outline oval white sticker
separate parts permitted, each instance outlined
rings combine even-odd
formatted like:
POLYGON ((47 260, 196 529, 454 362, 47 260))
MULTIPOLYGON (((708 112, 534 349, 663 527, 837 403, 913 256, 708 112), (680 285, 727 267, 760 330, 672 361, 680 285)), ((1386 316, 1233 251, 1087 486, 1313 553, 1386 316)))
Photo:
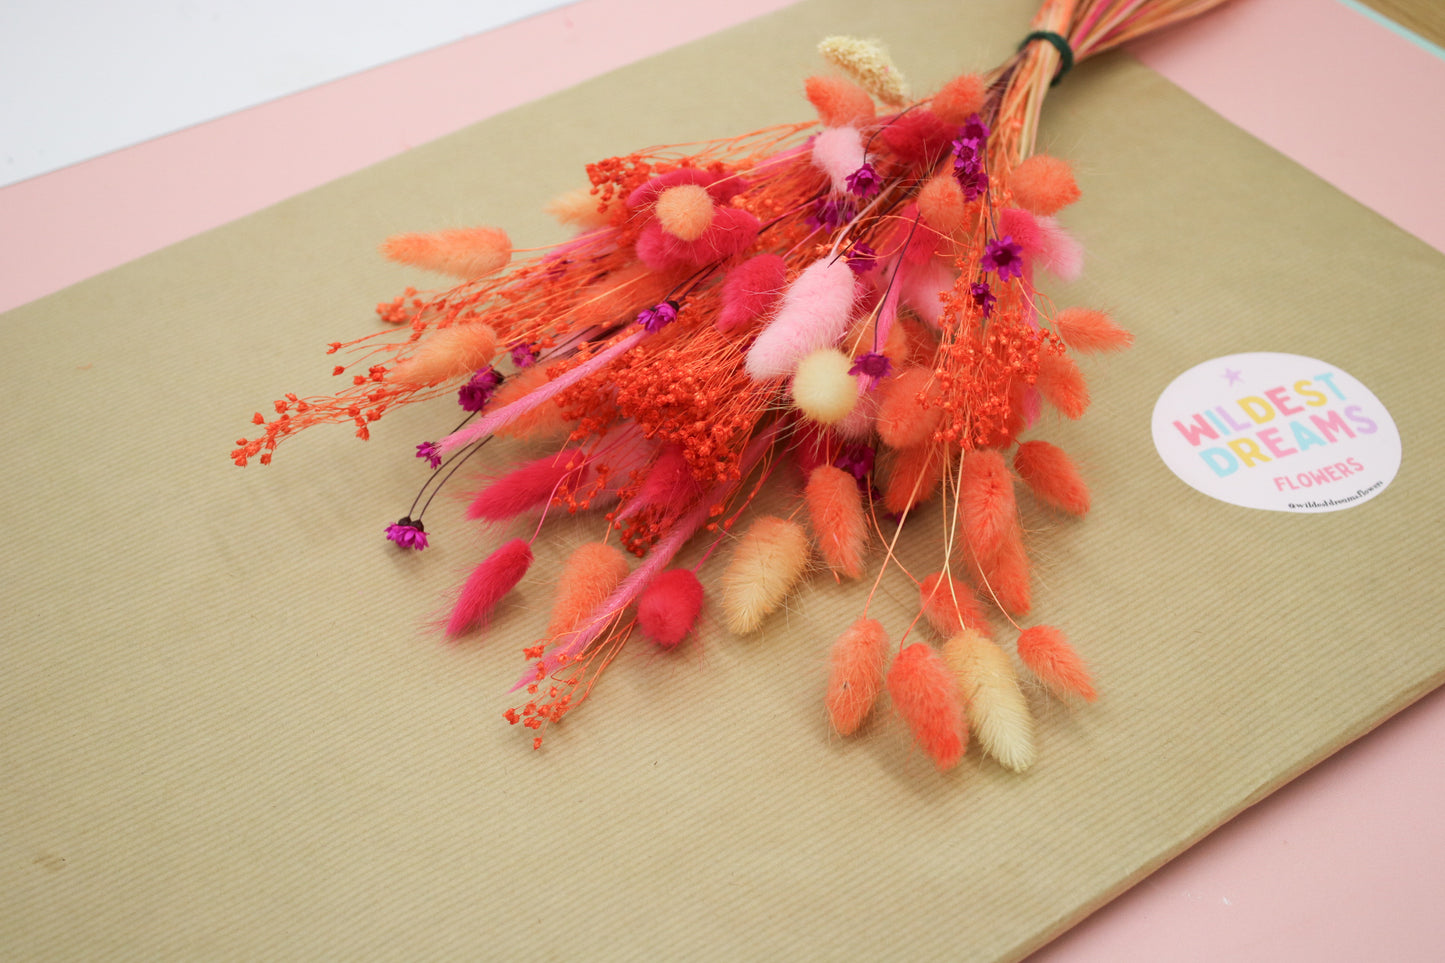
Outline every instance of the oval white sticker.
POLYGON ((1210 360, 1181 374, 1163 391, 1154 408, 1152 426, 1154 445, 1167 466, 1191 487, 1214 498, 1242 507, 1306 513, 1333 511, 1360 505, 1379 494, 1394 478, 1401 462, 1401 442, 1396 426, 1383 405, 1363 384, 1337 367, 1315 359, 1285 353, 1245 353, 1210 360))

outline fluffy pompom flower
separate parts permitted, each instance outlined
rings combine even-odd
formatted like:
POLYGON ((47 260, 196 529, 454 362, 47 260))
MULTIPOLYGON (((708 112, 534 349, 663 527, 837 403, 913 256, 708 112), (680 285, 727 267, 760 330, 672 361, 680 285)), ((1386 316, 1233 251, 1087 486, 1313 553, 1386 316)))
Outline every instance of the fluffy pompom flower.
POLYGON ((1014 459, 1014 466, 1019 476, 1039 500, 1053 507, 1075 515, 1084 515, 1090 508, 1090 493, 1074 464, 1061 449, 1045 441, 1035 440, 1019 444, 1014 459))
POLYGON ((1023 630, 1017 641, 1017 650, 1026 667, 1057 697, 1078 696, 1089 702, 1095 701, 1097 695, 1088 668, 1068 642, 1061 631, 1051 626, 1042 625, 1023 630))
POLYGON ((581 545, 568 558, 558 582, 558 592, 547 631, 550 636, 556 637, 579 628, 610 595, 627 575, 629 568, 625 555, 614 545, 598 542, 581 545))
POLYGON ((942 772, 955 766, 966 750, 968 732, 956 682, 945 661, 928 645, 916 643, 903 648, 887 672, 886 682, 890 698, 895 709, 908 725, 914 739, 942 772))
POLYGON ((598 198, 589 187, 583 186, 559 195, 546 205, 545 211, 561 224, 571 226, 584 230, 591 230, 606 226, 610 221, 610 213, 607 204, 598 198))
POLYGON ((387 380, 401 384, 432 385, 451 378, 467 375, 487 366, 496 353, 498 337, 492 328, 484 324, 474 323, 454 325, 437 331, 419 345, 416 353, 398 364, 387 373, 387 380))
POLYGON ((881 137, 897 158, 906 164, 930 165, 940 159, 949 149, 955 134, 954 128, 940 120, 933 112, 919 108, 902 114, 881 130, 881 137))
POLYGON ((986 636, 990 635, 991 631, 974 593, 967 585, 943 572, 938 572, 924 578, 920 584, 920 596, 923 614, 926 620, 939 634, 947 638, 966 628, 977 631, 986 636))
POLYGON ((722 578, 724 618, 733 634, 744 635, 759 628, 764 618, 779 607, 800 579, 806 567, 809 554, 807 534, 799 524, 778 517, 766 516, 758 519, 738 544, 722 578))
POLYGON ((1053 217, 1038 217, 1041 243, 1037 253, 1038 266, 1062 280, 1075 281, 1082 275, 1084 255, 1082 245, 1075 239, 1053 217))
POLYGON ((977 632, 965 629, 945 642, 943 657, 957 681, 971 729, 984 749, 1004 766, 1018 772, 1026 770, 1035 760, 1032 719, 1008 655, 1000 648, 977 632))
POLYGON ((694 184, 686 184, 667 188, 658 195, 655 205, 655 213, 664 231, 681 240, 690 242, 698 240, 713 222, 715 210, 712 198, 704 187, 694 184))
POLYGON ((1050 216, 1079 198, 1080 194, 1069 164, 1061 160, 1044 154, 1037 154, 1024 160, 1010 173, 1008 184, 1016 202, 1022 207, 1038 215, 1050 216))
POLYGON ((460 595, 445 628, 446 636, 455 637, 486 621, 500 600, 514 588, 525 574, 534 559, 531 548, 524 540, 516 539, 501 546, 475 568, 461 589, 460 595))
POLYGON ((467 280, 475 280, 499 271, 510 262, 512 250, 510 239, 504 230, 487 227, 446 230, 428 234, 401 234, 390 237, 382 245, 382 253, 391 260, 467 280))
POLYGON ((962 190, 953 176, 943 173, 930 178, 919 191, 917 202, 919 212, 925 224, 942 234, 950 234, 964 224, 965 202, 962 190))
POLYGON ((694 167, 684 167, 675 169, 652 178, 629 194, 626 199, 626 205, 629 209, 638 210, 654 203, 659 195, 670 188, 685 185, 703 186, 718 205, 725 205, 734 197, 746 189, 747 183, 741 178, 732 174, 694 167))
POLYGON ((1117 326, 1108 315, 1100 311, 1072 306, 1060 312, 1053 318, 1054 330, 1072 350, 1084 353, 1118 350, 1132 346, 1133 338, 1129 331, 1117 326))
POLYGON ((945 463, 945 456, 942 447, 929 441, 907 448, 894 451, 889 460, 887 479, 883 494, 883 505, 889 513, 901 514, 929 500, 937 491, 945 463))
POLYGON ((587 472, 583 456, 575 450, 566 450, 532 460, 493 481, 474 497, 466 512, 468 518, 496 522, 508 520, 524 512, 547 504, 557 495, 576 488, 587 472))
POLYGON ((996 555, 982 564, 981 592, 992 597, 1005 612, 1015 616, 1025 615, 1031 607, 1031 590, 1028 558, 1023 543, 1019 527, 1016 523, 1006 533, 999 546, 996 555))
POLYGON ((685 240, 665 229, 662 220, 656 219, 649 222, 638 237, 635 250, 640 261, 652 272, 667 272, 677 269, 693 269, 717 263, 742 252, 750 246, 758 235, 760 223, 754 215, 739 208, 715 208, 711 221, 695 240, 685 240))
POLYGON ((719 208, 707 228, 696 240, 686 241, 667 231, 660 220, 654 218, 647 223, 638 236, 634 251, 644 268, 658 278, 676 270, 689 270, 715 263, 741 251, 751 244, 757 233, 758 221, 748 212, 732 208, 719 208))
POLYGON ((865 90, 845 78, 830 76, 812 76, 805 81, 806 97, 816 110, 823 125, 827 127, 856 126, 872 122, 876 115, 873 100, 865 90))
POLYGON ((986 84, 981 76, 974 74, 966 74, 954 78, 944 85, 933 97, 930 105, 933 112, 946 123, 960 127, 972 115, 977 114, 982 107, 986 93, 986 84))
MULTIPOLYGON (((939 261, 930 261, 900 273, 902 300, 929 326, 937 328, 943 319, 945 298, 951 293, 955 280, 955 274, 952 268, 939 261)), ((920 361, 931 357, 931 344, 929 350, 921 353, 920 361)))
POLYGON ((698 249, 693 253, 694 264, 703 265, 720 262, 743 252, 756 240, 761 227, 760 221, 748 211, 738 208, 720 208, 715 208, 713 220, 695 243, 698 249))
POLYGON ((791 374, 801 359, 814 350, 835 345, 847 329, 855 297, 855 278, 845 258, 819 260, 808 266, 788 288, 776 315, 760 333, 747 353, 745 367, 748 375, 756 382, 791 374))
POLYGON ((830 425, 838 423, 847 416, 858 402, 859 388, 858 380, 851 372, 853 361, 838 348, 821 348, 808 354, 799 362, 791 384, 791 393, 794 403, 803 414, 817 422, 830 425))
POLYGON ((1051 217, 1036 216, 1021 208, 1006 208, 999 213, 999 229, 1013 238, 1026 262, 1039 267, 1064 280, 1076 280, 1083 270, 1083 251, 1081 245, 1051 217))
POLYGON ((905 369, 880 385, 880 401, 876 424, 881 440, 890 447, 897 449, 910 448, 930 440, 942 419, 942 410, 936 406, 922 404, 919 399, 929 391, 933 381, 934 372, 929 368, 914 366, 905 369))
POLYGON ((867 160, 861 133, 854 127, 831 127, 816 136, 813 141, 812 158, 815 165, 829 176, 834 192, 847 193, 849 189, 848 178, 862 167, 867 160))
POLYGON ((1036 258, 1043 243, 1043 236, 1039 226, 1039 219, 1028 211, 1018 207, 1006 207, 997 211, 999 233, 1007 235, 1019 246, 1021 253, 1031 261, 1036 258))
POLYGON ((889 641, 882 625, 874 619, 862 618, 853 624, 833 645, 830 658, 831 668, 826 697, 826 704, 831 725, 842 737, 855 733, 871 711, 882 688, 889 641))
POLYGON ((1061 353, 1050 351, 1040 352, 1036 386, 1050 403, 1069 419, 1078 419, 1086 412, 1090 399, 1087 384, 1081 372, 1071 359, 1061 353))
POLYGON ((659 573, 641 593, 637 605, 638 624, 643 633, 664 649, 675 648, 692 629, 700 612, 704 596, 703 585, 690 569, 672 569, 659 573))
POLYGON ((665 516, 679 514, 701 494, 701 487, 689 469, 682 449, 676 445, 668 445, 663 448, 647 471, 640 489, 618 517, 626 519, 642 509, 655 508, 665 516))
POLYGON ((820 42, 817 49, 824 59, 848 73, 868 92, 882 102, 894 106, 901 106, 907 99, 907 86, 901 73, 893 63, 885 48, 876 41, 835 35, 820 42))
POLYGON ((728 272, 722 286, 720 309, 715 322, 716 329, 727 334, 738 329, 771 311, 781 297, 787 284, 787 265, 783 257, 774 253, 764 253, 753 256, 728 272))
POLYGON ((861 492, 852 474, 832 465, 819 465, 810 472, 805 493, 810 519, 823 559, 832 571, 849 578, 860 578, 863 573, 868 530, 861 492))
POLYGON ((959 488, 959 520, 961 532, 973 554, 986 566, 996 557, 1008 533, 1017 526, 1017 513, 1012 476, 1001 452, 993 449, 978 449, 965 456, 960 473, 959 488))

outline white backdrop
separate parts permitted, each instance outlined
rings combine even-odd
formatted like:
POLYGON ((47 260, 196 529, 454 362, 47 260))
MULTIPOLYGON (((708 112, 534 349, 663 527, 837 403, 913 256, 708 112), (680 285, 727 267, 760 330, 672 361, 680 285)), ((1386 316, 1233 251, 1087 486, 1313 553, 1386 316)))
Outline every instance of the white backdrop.
POLYGON ((448 43, 566 4, 566 0, 413 0, 405 4, 375 0, 133 0, 112 4, 88 0, 8 0, 0 3, 0 187, 448 43))

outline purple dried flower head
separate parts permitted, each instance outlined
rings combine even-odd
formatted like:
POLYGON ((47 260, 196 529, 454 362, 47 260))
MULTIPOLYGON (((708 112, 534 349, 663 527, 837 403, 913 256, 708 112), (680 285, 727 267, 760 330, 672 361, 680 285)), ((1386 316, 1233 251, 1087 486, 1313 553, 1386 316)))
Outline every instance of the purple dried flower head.
POLYGON ((866 162, 846 178, 845 183, 850 193, 861 198, 868 198, 880 193, 883 182, 881 177, 870 163, 866 162))
POLYGON ((845 257, 849 266, 855 273, 860 275, 867 272, 873 265, 877 253, 867 244, 861 240, 856 242, 845 252, 845 257))
POLYGON ((994 239, 987 242, 985 254, 981 261, 982 269, 994 271, 998 274, 1000 281, 1007 281, 1010 277, 1022 277, 1023 269, 1022 247, 1007 235, 1000 239, 994 239))
POLYGON ((854 444, 843 449, 834 461, 834 466, 849 472, 860 482, 866 478, 873 468, 875 456, 875 451, 873 447, 866 444, 854 444))
POLYGON ((825 230, 835 230, 847 223, 854 217, 855 211, 851 200, 844 198, 823 197, 816 201, 807 221, 810 226, 825 230))
POLYGON ((981 145, 985 143, 990 133, 990 129, 977 113, 969 116, 960 130, 959 141, 972 142, 976 145, 981 145))
POLYGON ((442 460, 439 449, 434 442, 428 441, 416 445, 416 457, 424 459, 427 461, 430 468, 435 469, 441 465, 442 460))
POLYGON ((970 290, 974 304, 980 308, 984 319, 989 318, 997 299, 986 282, 979 281, 972 284, 970 290))
POLYGON ((955 170, 972 172, 982 168, 983 160, 981 145, 973 142, 957 139, 952 144, 955 154, 955 170))
POLYGON ((667 325, 673 322, 678 314, 679 306, 674 301, 666 301, 644 310, 637 315, 636 321, 643 326, 649 334, 655 334, 667 325))
POLYGON ((463 385, 458 391, 458 403, 466 411, 473 412, 482 410, 489 401, 492 395, 502 382, 502 375, 489 366, 474 374, 467 384, 463 385))
POLYGON ((397 522, 391 525, 386 530, 386 538, 394 542, 401 548, 423 550, 428 546, 428 542, 424 527, 420 520, 414 521, 408 517, 404 517, 397 522))
POLYGON ((532 366, 537 359, 537 355, 532 346, 522 341, 516 341, 510 347, 511 358, 514 365, 519 368, 526 368, 532 366))
POLYGON ((954 173, 955 179, 959 184, 967 201, 975 200, 987 191, 989 184, 989 180, 985 171, 980 167, 974 169, 956 168, 954 173))
POLYGON ((849 371, 850 375, 863 375, 870 379, 869 389, 875 388, 879 380, 888 376, 891 372, 892 365, 890 359, 884 354, 873 352, 869 352, 855 358, 854 362, 849 371))

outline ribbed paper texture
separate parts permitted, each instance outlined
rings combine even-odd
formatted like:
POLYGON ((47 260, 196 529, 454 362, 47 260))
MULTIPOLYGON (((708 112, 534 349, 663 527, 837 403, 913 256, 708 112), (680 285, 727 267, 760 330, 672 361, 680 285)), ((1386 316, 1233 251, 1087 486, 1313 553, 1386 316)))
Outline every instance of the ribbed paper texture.
MULTIPOLYGON (((501 719, 507 689, 546 618, 549 573, 590 530, 562 525, 539 543, 539 562, 486 640, 447 645, 429 628, 449 590, 498 538, 469 526, 451 501, 427 516, 436 547, 420 556, 393 551, 380 537, 424 477, 411 449, 451 425, 445 405, 390 414, 362 445, 344 427, 288 441, 271 467, 232 468, 226 453, 275 396, 330 391, 324 345, 374 328, 371 306, 421 278, 381 262, 374 247, 388 233, 476 223, 507 225, 520 246, 561 238, 537 211, 548 197, 582 183, 584 163, 646 145, 725 135, 811 115, 800 93, 818 38, 835 32, 884 37, 919 90, 1004 59, 1027 29, 1030 4, 876 3, 808 2, 478 126, 13 312, 3 319, 12 372, 0 479, 12 540, 3 562, 0 668, 0 949, 8 958, 202 959, 1017 958, 1249 804, 1432 688, 1445 670, 1438 574, 1444 440, 1437 408, 1445 260, 1226 123, 1144 68, 1120 56, 1081 65, 1048 100, 1043 147, 1073 160, 1085 198, 1063 216, 1090 253, 1084 281, 1047 289, 1056 303, 1105 307, 1138 337, 1131 353, 1087 364, 1096 403, 1084 420, 1045 427, 1086 468, 1096 507, 1082 523, 1030 515, 1037 619, 1062 625, 1097 671, 1102 701, 1077 710, 1031 695, 1039 720, 1040 762, 1022 778, 973 753, 942 777, 889 718, 848 743, 829 736, 822 701, 828 644, 855 618, 867 588, 817 579, 756 638, 730 639, 708 615, 700 635, 671 656, 633 646, 539 753, 501 719), (1390 489, 1357 509, 1314 516, 1258 512, 1211 501, 1173 478, 1152 450, 1148 421, 1155 398, 1177 373, 1214 356, 1277 350, 1325 359, 1364 381, 1397 420, 1404 464, 1390 489)), ((897 636, 914 615, 914 590, 890 576, 870 610, 897 636)), ((936 519, 922 515, 899 546, 905 564, 925 573, 940 544, 936 519)))

